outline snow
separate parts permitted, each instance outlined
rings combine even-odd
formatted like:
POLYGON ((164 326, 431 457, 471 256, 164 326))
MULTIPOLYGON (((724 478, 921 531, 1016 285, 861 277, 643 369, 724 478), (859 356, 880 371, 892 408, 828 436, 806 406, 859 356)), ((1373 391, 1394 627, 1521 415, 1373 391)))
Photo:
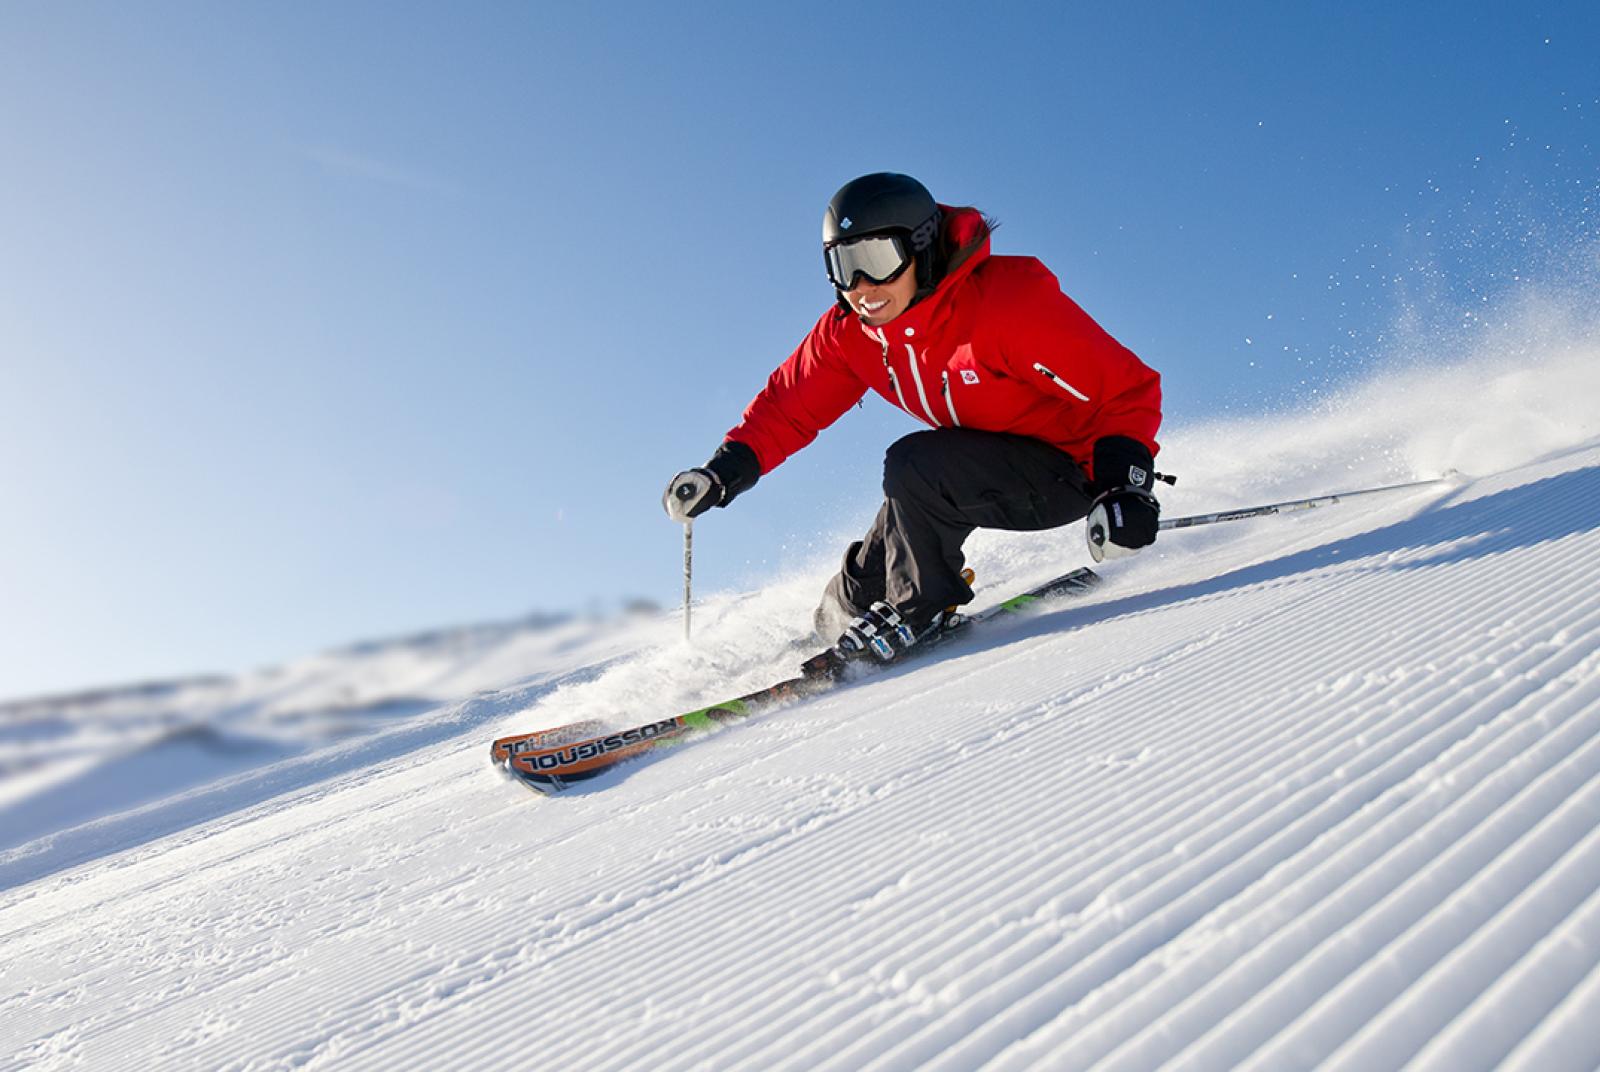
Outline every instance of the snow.
MULTIPOLYGON (((816 568, 698 608, 696 647, 683 647, 676 617, 514 623, 330 652, 272 672, 0 706, 0 1068, 1138 1069, 1595 1069, 1600 1059, 1600 608, 1593 579, 1600 570, 1600 351, 1590 330, 1528 332, 1514 361, 1490 338, 1480 358, 1390 373, 1309 413, 1258 415, 1170 432, 1161 461, 1183 479, 1163 496, 1169 517, 1461 471, 1462 479, 1299 514, 1166 534, 1151 552, 1103 567, 1106 586, 974 634, 959 650, 761 717, 544 800, 494 773, 486 745, 497 734, 592 717, 639 723, 771 682, 807 651, 809 609, 836 550, 819 547, 816 568)), ((1083 562, 1079 531, 980 535, 970 547, 982 604, 1083 562)))

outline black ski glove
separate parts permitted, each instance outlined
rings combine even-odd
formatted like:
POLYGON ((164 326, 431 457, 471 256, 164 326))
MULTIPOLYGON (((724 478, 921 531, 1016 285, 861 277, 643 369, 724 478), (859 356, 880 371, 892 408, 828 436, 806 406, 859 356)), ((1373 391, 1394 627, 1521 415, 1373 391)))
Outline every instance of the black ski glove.
POLYGON ((663 507, 673 521, 687 522, 715 506, 726 506, 738 495, 754 485, 760 477, 760 464, 753 450, 743 443, 729 439, 720 446, 706 465, 678 473, 669 484, 663 497, 663 507))
POLYGON ((1087 535, 1091 556, 1097 563, 1107 557, 1123 557, 1153 543, 1159 530, 1160 504, 1150 492, 1154 476, 1153 459, 1149 450, 1136 440, 1122 436, 1106 436, 1097 441, 1094 448, 1094 479, 1089 488, 1096 496, 1088 518, 1087 535))

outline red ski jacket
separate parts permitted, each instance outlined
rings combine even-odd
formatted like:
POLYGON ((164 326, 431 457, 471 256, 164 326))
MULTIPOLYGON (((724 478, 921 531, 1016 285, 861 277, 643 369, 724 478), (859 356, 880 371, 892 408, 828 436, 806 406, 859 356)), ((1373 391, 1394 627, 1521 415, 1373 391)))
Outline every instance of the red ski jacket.
POLYGON ((930 294, 883 327, 869 328, 852 312, 837 307, 824 314, 796 350, 773 374, 727 437, 752 448, 765 475, 810 442, 871 390, 933 428, 960 427, 1025 435, 1048 442, 1072 456, 1091 478, 1093 443, 1105 435, 1128 435, 1156 452, 1161 400, 1159 375, 1122 346, 1061 291, 1056 277, 1035 257, 991 256, 987 227, 977 210, 946 210, 946 234, 956 249, 972 248, 930 294))

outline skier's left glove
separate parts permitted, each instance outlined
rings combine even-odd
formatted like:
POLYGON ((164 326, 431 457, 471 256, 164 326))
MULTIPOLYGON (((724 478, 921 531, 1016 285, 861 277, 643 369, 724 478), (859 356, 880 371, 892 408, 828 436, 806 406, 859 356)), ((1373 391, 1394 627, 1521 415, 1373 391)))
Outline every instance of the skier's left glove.
POLYGON ((1159 530, 1160 504, 1149 490, 1153 482, 1153 459, 1149 450, 1136 440, 1122 436, 1106 436, 1097 441, 1094 450, 1094 480, 1089 489, 1097 494, 1087 519, 1086 534, 1090 553, 1095 563, 1107 558, 1125 557, 1154 542, 1159 530))
POLYGON ((670 519, 682 523, 691 520, 715 506, 726 506, 738 495, 755 484, 760 477, 760 464, 753 450, 743 443, 729 439, 721 445, 705 466, 683 471, 673 477, 663 496, 663 506, 670 519))

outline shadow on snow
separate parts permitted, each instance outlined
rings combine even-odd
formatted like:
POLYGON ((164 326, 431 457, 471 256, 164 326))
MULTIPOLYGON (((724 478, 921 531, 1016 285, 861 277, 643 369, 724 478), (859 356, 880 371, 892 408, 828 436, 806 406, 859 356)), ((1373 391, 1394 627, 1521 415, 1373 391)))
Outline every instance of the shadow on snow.
POLYGON ((1040 614, 1023 627, 979 644, 978 651, 1001 646, 1021 638, 1081 627, 1190 600, 1293 579, 1331 566, 1354 566, 1359 571, 1401 573, 1528 549, 1600 526, 1600 467, 1589 467, 1556 475, 1464 503, 1435 505, 1405 521, 1234 570, 1205 580, 1159 589, 1082 608, 1066 606, 1040 614))

